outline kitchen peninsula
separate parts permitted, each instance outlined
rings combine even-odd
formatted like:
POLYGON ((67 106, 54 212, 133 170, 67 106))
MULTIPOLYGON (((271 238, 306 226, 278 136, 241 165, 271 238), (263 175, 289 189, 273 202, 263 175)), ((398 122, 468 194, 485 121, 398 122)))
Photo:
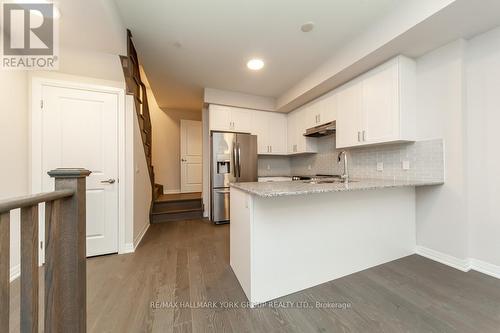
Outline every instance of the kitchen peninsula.
POLYGON ((334 279, 415 253, 416 240, 415 219, 415 186, 436 185, 443 182, 368 180, 359 179, 348 182, 333 180, 329 182, 308 182, 298 181, 259 183, 233 183, 231 189, 230 264, 251 304, 263 303, 334 279))

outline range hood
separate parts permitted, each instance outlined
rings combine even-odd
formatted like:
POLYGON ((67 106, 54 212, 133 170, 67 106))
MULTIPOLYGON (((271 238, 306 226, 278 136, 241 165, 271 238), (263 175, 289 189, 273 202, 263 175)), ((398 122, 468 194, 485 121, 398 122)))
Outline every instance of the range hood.
POLYGON ((307 137, 321 137, 330 135, 335 133, 336 129, 336 123, 337 122, 333 121, 318 126, 307 129, 306 131, 303 135, 307 137))

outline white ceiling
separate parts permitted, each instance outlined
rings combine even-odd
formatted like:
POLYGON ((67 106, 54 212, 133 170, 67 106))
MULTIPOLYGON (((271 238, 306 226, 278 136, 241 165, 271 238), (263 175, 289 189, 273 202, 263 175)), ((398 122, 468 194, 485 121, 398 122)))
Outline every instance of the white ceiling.
POLYGON ((117 12, 116 6, 112 0, 92 0, 88 1, 74 0, 56 0, 54 2, 61 12, 61 17, 59 21, 60 43, 63 47, 113 54, 126 54, 126 49, 124 49, 126 34, 123 30, 123 26, 120 15, 117 12))
POLYGON ((201 109, 202 88, 207 87, 241 92, 256 95, 277 97, 325 61, 348 41, 396 6, 401 0, 255 0, 251 1, 237 0, 143 0, 114 0, 125 24, 131 30, 142 62, 160 106, 167 108, 186 109, 201 109), (245 66, 247 59, 257 56, 265 60, 266 66, 261 72, 251 72, 245 66), (301 32, 300 25, 309 21, 315 22, 315 29, 309 33, 301 32))

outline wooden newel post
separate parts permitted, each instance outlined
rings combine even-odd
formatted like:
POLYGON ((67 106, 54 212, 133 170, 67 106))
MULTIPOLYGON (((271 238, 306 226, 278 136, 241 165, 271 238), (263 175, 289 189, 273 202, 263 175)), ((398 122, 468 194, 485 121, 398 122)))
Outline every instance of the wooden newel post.
POLYGON ((74 195, 66 199, 55 201, 46 205, 46 217, 45 222, 46 228, 45 305, 45 318, 44 322, 45 332, 63 332, 82 333, 86 332, 86 178, 91 172, 84 169, 57 169, 48 172, 49 176, 55 178, 55 190, 69 189, 74 190, 74 195))

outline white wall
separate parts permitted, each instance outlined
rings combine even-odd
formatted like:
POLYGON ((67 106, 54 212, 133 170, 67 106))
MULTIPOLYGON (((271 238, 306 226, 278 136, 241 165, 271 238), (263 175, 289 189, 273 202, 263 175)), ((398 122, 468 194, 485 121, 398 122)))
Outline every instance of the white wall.
POLYGON ((468 157, 467 161, 468 207, 468 216, 470 228, 470 249, 471 257, 500 267, 500 212, 499 208, 500 200, 500 143, 498 127, 500 123, 500 27, 479 36, 469 41, 467 49, 466 66, 467 88, 467 124, 468 140, 467 145, 468 157))
POLYGON ((152 199, 152 189, 143 144, 138 118, 133 110, 134 114, 132 116, 134 127, 133 135, 134 141, 133 145, 134 161, 133 167, 134 171, 133 203, 134 210, 133 213, 133 244, 135 249, 148 227, 150 222, 150 207, 152 199))
POLYGON ((445 145, 445 185, 437 187, 428 187, 418 188, 416 197, 417 203, 417 244, 465 260, 468 256, 468 238, 466 200, 465 167, 465 138, 463 94, 464 83, 463 72, 463 58, 465 46, 465 42, 461 40, 445 46, 422 57, 417 60, 417 130, 418 140, 437 138, 443 138, 445 145))
POLYGON ((418 86, 418 116, 417 123, 419 139, 438 137, 443 137, 445 141, 446 180, 443 186, 417 189, 417 245, 431 251, 430 255, 463 269, 475 269, 500 278, 500 212, 497 207, 500 200, 500 175, 497 170, 500 163, 498 131, 497 127, 500 121, 500 27, 466 41, 460 40, 445 46, 417 59, 418 86))
MULTIPOLYGON (((0 100, 2 101, 0 105, 0 156, 2 156, 0 167, 0 199, 9 198, 28 194, 30 189, 29 150, 29 131, 28 82, 26 72, 16 71, 2 71, 0 74, 0 100)), ((11 276, 16 275, 19 269, 20 259, 20 228, 19 224, 20 218, 19 210, 15 210, 11 215, 11 249, 10 253, 11 267, 11 276)))
POLYGON ((152 124, 152 150, 153 164, 155 172, 155 182, 164 186, 164 191, 168 193, 180 191, 180 119, 201 121, 202 116, 201 111, 175 110, 163 110, 158 105, 150 88, 147 89, 149 107, 152 124))

